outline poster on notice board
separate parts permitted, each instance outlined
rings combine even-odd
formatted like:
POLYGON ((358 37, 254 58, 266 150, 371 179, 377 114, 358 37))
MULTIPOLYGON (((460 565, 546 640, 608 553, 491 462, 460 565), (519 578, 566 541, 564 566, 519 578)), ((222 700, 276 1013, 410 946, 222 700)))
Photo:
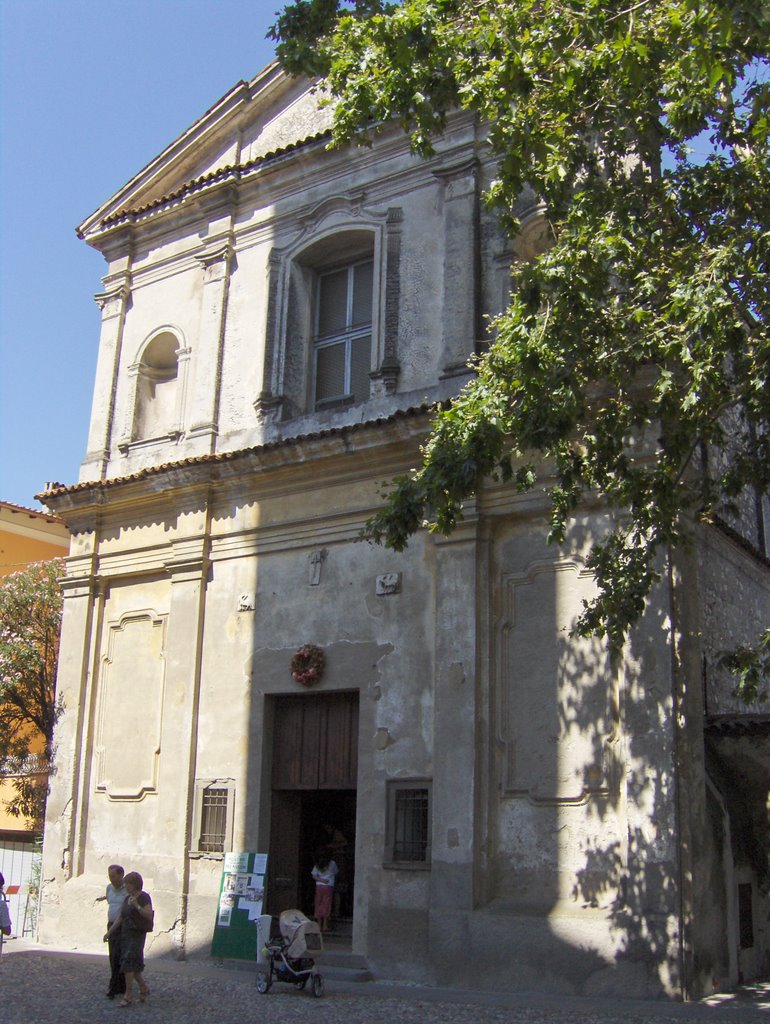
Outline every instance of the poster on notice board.
POLYGON ((256 955, 257 938, 256 923, 262 912, 267 862, 267 855, 256 853, 226 853, 224 860, 217 912, 211 950, 212 956, 228 958, 253 960, 256 955))

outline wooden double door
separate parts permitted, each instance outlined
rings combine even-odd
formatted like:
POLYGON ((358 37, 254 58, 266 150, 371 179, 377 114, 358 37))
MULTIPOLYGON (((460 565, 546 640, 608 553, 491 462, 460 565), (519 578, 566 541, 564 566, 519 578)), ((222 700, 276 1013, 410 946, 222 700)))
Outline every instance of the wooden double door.
POLYGON ((266 911, 274 915, 293 906, 312 917, 314 884, 310 873, 317 853, 322 846, 328 848, 339 869, 333 913, 338 923, 352 919, 355 872, 355 845, 358 727, 358 692, 343 692, 330 694, 298 694, 273 698, 273 731, 271 821, 266 911))

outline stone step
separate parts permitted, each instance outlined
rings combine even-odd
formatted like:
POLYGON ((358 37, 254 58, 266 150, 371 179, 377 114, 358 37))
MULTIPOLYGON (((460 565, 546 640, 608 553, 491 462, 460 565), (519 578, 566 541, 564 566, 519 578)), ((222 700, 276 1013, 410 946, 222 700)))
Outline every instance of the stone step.
MULTIPOLYGON (((365 957, 343 950, 331 950, 327 949, 317 957, 318 971, 326 978, 347 982, 367 982, 375 980, 365 957)), ((254 961, 241 961, 226 959, 220 959, 211 965, 241 972, 258 973, 262 968, 254 961)))
POLYGON ((368 969, 368 964, 365 957, 358 954, 354 954, 348 950, 336 950, 325 947, 324 952, 318 955, 319 962, 326 964, 343 967, 348 967, 354 969, 368 969))
POLYGON ((374 977, 364 956, 358 954, 354 954, 348 950, 336 950, 326 945, 323 953, 318 957, 318 968, 324 976, 338 980, 358 982, 373 981, 374 977))
POLYGON ((324 960, 319 960, 318 965, 319 971, 325 978, 343 982, 364 983, 374 981, 374 976, 368 967, 359 969, 335 964, 329 964, 324 960))
MULTIPOLYGON (((324 951, 316 957, 319 970, 327 978, 349 982, 365 982, 375 980, 364 955, 351 953, 350 940, 339 937, 337 942, 329 941, 324 936, 324 951)), ((240 971, 258 972, 261 968, 255 961, 239 961, 226 959, 217 962, 221 966, 240 971)))

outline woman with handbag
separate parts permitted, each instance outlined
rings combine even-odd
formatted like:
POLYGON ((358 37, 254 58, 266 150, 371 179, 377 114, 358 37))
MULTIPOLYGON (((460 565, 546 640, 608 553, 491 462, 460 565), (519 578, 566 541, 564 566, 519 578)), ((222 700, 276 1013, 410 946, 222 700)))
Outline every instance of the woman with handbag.
MULTIPOLYGON (((97 898, 97 902, 106 902, 108 914, 108 935, 111 927, 119 916, 126 894, 124 887, 124 868, 117 864, 111 864, 108 869, 109 883, 106 888, 105 896, 97 898)), ((111 975, 108 989, 106 994, 108 998, 112 999, 117 995, 123 995, 125 991, 125 980, 121 967, 121 938, 119 930, 111 933, 108 940, 109 946, 109 959, 111 975)))
POLYGON ((127 893, 118 918, 105 935, 105 941, 109 941, 109 936, 120 928, 121 942, 121 967, 125 977, 126 989, 124 999, 117 1005, 121 1008, 133 1005, 133 985, 135 979, 139 989, 139 1001, 144 1003, 149 995, 149 989, 143 977, 144 965, 144 949, 146 934, 153 930, 154 914, 150 895, 143 891, 143 878, 138 872, 129 872, 124 876, 123 883, 127 893))

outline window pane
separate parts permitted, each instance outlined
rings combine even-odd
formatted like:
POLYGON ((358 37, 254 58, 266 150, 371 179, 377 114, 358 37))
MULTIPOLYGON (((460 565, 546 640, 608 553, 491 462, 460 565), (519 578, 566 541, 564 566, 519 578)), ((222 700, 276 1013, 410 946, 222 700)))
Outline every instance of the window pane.
POLYGON ((371 323, 372 317, 373 261, 369 261, 354 268, 353 274, 354 278, 353 289, 352 317, 351 326, 358 326, 371 323))
POLYGON ((393 861, 402 861, 424 862, 427 858, 428 840, 428 789, 402 789, 395 792, 395 808, 393 861))
POLYGON ((316 402, 342 397, 345 393, 345 342, 337 344, 325 345, 316 349, 316 402))
POLYGON ((203 791, 201 810, 201 831, 198 848, 201 852, 224 853, 226 837, 228 793, 227 788, 208 788, 203 791))
POLYGON ((368 335, 351 340, 350 392, 354 395, 354 401, 362 401, 369 397, 370 381, 369 377, 371 357, 371 336, 368 335))
POLYGON ((347 268, 321 276, 319 286, 318 335, 323 336, 345 330, 347 316, 348 269, 347 268))

